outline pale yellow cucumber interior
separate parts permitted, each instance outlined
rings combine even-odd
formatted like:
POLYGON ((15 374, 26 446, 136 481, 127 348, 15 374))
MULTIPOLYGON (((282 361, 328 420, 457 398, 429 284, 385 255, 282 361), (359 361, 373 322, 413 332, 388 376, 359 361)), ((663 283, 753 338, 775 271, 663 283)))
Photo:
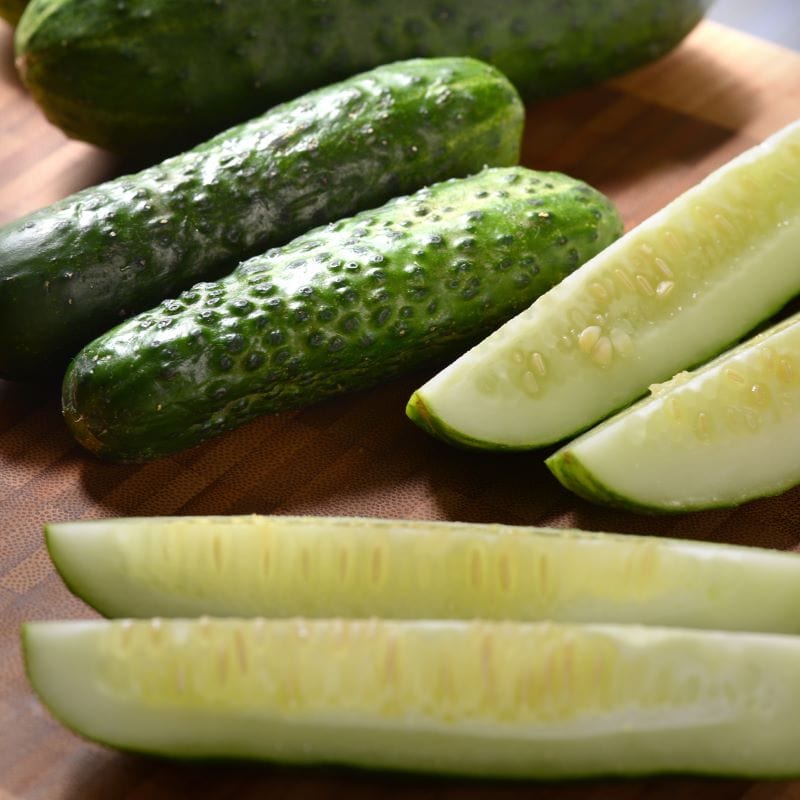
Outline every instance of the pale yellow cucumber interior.
POLYGON ((697 364, 747 332, 800 291, 800 123, 796 123, 733 160, 596 256, 507 324, 422 386, 410 403, 438 434, 475 446, 534 447, 556 442, 581 430, 643 394, 648 385, 697 364))
POLYGON ((33 686, 56 717, 83 735, 118 747, 181 756, 258 758, 297 762, 341 762, 358 765, 475 774, 549 776, 682 770, 744 774, 777 774, 800 771, 796 742, 800 727, 800 640, 792 637, 691 632, 674 629, 451 622, 205 620, 193 621, 32 623, 23 631, 26 662, 33 686))
POLYGON ((359 518, 252 516, 115 519, 59 523, 48 526, 47 539, 54 562, 69 586, 108 616, 192 616, 197 615, 343 617, 544 619, 584 622, 637 622, 690 627, 800 632, 800 558, 797 554, 663 538, 498 525, 359 518))
POLYGON ((794 316, 693 373, 680 374, 665 384, 654 386, 650 397, 574 441, 552 458, 579 464, 581 470, 614 496, 638 505, 677 510, 735 504, 756 497, 777 493, 800 482, 800 316, 794 316))

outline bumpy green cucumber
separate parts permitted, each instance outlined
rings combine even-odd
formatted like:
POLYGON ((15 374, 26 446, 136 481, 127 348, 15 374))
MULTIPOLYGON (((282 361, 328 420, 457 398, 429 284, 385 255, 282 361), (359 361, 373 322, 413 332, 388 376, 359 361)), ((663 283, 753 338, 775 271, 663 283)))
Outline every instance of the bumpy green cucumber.
POLYGON ((380 519, 249 515, 229 517, 128 518, 54 523, 46 527, 47 546, 56 567, 70 589, 108 617, 263 616, 267 617, 434 618, 545 620, 568 622, 641 623, 699 628, 800 633, 800 554, 665 538, 498 525, 380 519))
POLYGON ((84 344, 130 315, 150 307, 201 280, 217 279, 231 271, 239 262, 318 225, 376 205, 439 180, 476 173, 486 165, 507 166, 518 162, 524 112, 516 91, 496 69, 475 60, 456 59, 415 60, 386 66, 304 96, 223 134, 189 152, 142 171, 88 189, 0 229, 0 377, 36 378, 64 365, 84 344))
POLYGON ((0 16, 13 25, 17 24, 24 10, 28 3, 28 0, 0 0, 0 16))
POLYGON ((64 379, 63 406, 66 419, 80 442, 103 457, 129 461, 145 460, 186 448, 265 413, 305 406, 320 399, 384 381, 410 368, 461 349, 507 319, 621 234, 621 218, 608 199, 582 182, 556 173, 538 173, 518 167, 489 169, 469 178, 449 180, 300 236, 287 245, 242 263, 231 275, 215 283, 204 283, 134 318, 87 345, 72 362, 64 379))
POLYGON ((685 772, 735 776, 786 777, 800 774, 797 739, 800 735, 800 637, 628 626, 591 626, 473 621, 303 620, 204 619, 192 620, 38 622, 23 626, 23 646, 29 681, 56 718, 81 735, 118 748, 173 757, 267 760, 298 764, 338 764, 480 776, 553 778, 685 772))
POLYGON ((709 359, 771 316, 800 291, 800 122, 795 122, 724 165, 620 239, 413 393, 407 414, 429 432, 451 442, 478 448, 519 449, 541 447, 574 435, 642 396, 650 385, 709 359))
POLYGON ((650 396, 586 433, 552 455, 546 464, 566 487, 595 502, 649 511, 682 512, 704 508, 737 505, 757 497, 777 494, 800 483, 800 356, 800 316, 796 314, 692 373, 680 373, 667 383, 652 386, 650 396))
POLYGON ((117 151, 169 146, 203 137, 309 90, 383 63, 419 56, 464 55, 490 61, 507 74, 529 100, 592 83, 660 56, 679 42, 701 18, 709 0, 572 0, 568 4, 542 0, 415 0, 398 3, 393 0, 230 0, 198 3, 187 0, 33 0, 17 33, 18 66, 24 81, 51 120, 71 135, 117 151))

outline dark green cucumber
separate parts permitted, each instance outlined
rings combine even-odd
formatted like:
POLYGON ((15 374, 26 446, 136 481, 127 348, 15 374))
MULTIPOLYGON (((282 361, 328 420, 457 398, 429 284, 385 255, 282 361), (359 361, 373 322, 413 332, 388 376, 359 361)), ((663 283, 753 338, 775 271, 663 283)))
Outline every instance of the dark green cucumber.
POLYGON ((134 313, 147 309, 201 280, 217 279, 231 271, 240 261, 288 240, 312 227, 376 205, 439 180, 476 173, 485 165, 507 166, 518 162, 524 116, 522 104, 512 85, 494 68, 473 59, 411 60, 382 67, 290 102, 163 163, 88 189, 0 229, 0 377, 37 378, 63 366, 84 344, 134 313))
POLYGON ((17 24, 29 0, 0 0, 0 18, 4 19, 13 25, 17 24))
POLYGON ((572 0, 568 3, 539 0, 407 0, 399 4, 390 0, 230 0, 200 3, 182 0, 33 0, 19 27, 17 39, 18 66, 24 81, 51 121, 71 135, 117 151, 170 147, 200 138, 309 90, 382 63, 418 56, 465 55, 489 61, 506 73, 529 101, 596 82, 656 58, 675 46, 699 21, 711 0, 572 0))
POLYGON ((231 275, 215 283, 204 283, 118 326, 83 349, 68 368, 63 390, 64 417, 81 443, 105 458, 122 461, 144 461, 189 447, 265 413, 300 407, 330 396, 372 385, 420 364, 455 353, 503 322, 616 238, 622 230, 620 216, 607 199, 587 185, 566 176, 514 167, 489 169, 469 178, 446 181, 372 210, 308 232, 287 245, 242 263, 231 275))

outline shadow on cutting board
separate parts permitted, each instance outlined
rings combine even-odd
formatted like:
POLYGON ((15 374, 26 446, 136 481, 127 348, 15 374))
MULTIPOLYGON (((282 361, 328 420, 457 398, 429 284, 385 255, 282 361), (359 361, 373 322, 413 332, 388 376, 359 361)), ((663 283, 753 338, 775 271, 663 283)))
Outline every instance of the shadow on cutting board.
POLYGON ((234 797, 238 800, 261 800, 269 797, 284 800, 329 800, 334 797, 353 800, 487 800, 582 800, 606 798, 617 800, 636 800, 646 786, 651 797, 715 800, 744 796, 749 784, 744 781, 670 777, 654 781, 618 780, 574 781, 562 783, 510 782, 449 778, 327 767, 295 768, 263 764, 182 764, 110 752, 93 752, 81 760, 79 750, 63 800, 96 800, 113 797, 118 799, 146 797, 150 800, 177 800, 189 797, 217 800, 234 797))

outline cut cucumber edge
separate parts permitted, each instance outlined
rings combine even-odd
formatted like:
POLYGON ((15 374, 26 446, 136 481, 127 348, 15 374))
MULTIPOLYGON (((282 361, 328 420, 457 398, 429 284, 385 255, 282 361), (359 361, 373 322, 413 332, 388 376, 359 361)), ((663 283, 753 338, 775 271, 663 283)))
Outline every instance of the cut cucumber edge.
POLYGON ((800 206, 794 167, 800 157, 800 125, 797 121, 735 157, 613 243, 518 315, 417 389, 408 415, 437 437, 465 447, 533 450, 564 442, 644 395, 648 385, 707 360, 747 336, 784 307, 800 287, 788 260, 795 260, 800 237, 800 225, 793 221, 800 206), (752 213, 752 227, 742 226, 745 185, 753 185, 768 199, 762 213, 752 213), (606 339, 606 357, 593 364, 590 339, 578 340, 593 327, 606 339), (657 277, 672 273, 663 300, 655 289, 657 277), (641 314, 651 325, 625 332, 641 314), (708 291, 688 292, 702 280, 708 284, 708 291), (685 224, 692 224, 693 238, 684 242, 685 224), (578 310, 583 322, 567 315, 578 310), (622 343, 618 356, 614 336, 622 343))
POLYGON ((592 502, 648 514, 669 514, 735 507, 757 499, 778 496, 800 483, 800 470, 786 471, 793 459, 775 459, 774 464, 786 466, 769 472, 769 480, 749 480, 733 473, 736 481, 726 493, 722 487, 702 483, 704 475, 716 475, 731 458, 751 462, 763 474, 762 460, 753 454, 760 436, 767 437, 760 451, 769 450, 771 441, 777 439, 791 449, 794 441, 785 438, 786 429, 794 430, 798 399, 796 365, 786 361, 800 344, 800 314, 793 314, 690 372, 683 371, 658 387, 653 387, 651 394, 568 443, 545 460, 546 465, 565 488, 592 502), (748 438, 722 427, 709 442, 672 445, 674 437, 685 431, 687 411, 668 417, 670 426, 647 448, 647 427, 664 408, 696 396, 693 414, 699 409, 711 420, 725 419, 725 412, 743 412, 730 404, 743 401, 727 387, 732 383, 740 383, 746 388, 760 384, 770 402, 756 409, 768 417, 748 438), (691 491, 697 490, 696 497, 689 496, 690 486, 669 492, 653 491, 651 498, 635 491, 636 481, 626 487, 624 477, 613 467, 630 462, 630 468, 652 473, 653 487, 662 487, 667 466, 681 476, 695 462, 701 473, 691 485, 691 491), (667 461, 647 460, 654 447, 667 461), (714 459, 715 446, 728 454, 714 459), (675 450, 670 462, 670 448, 675 450))
POLYGON ((430 409, 421 392, 417 391, 411 395, 406 407, 406 414, 409 420, 416 424, 422 430, 433 437, 459 448, 469 450, 520 452, 529 449, 522 446, 492 443, 468 436, 448 424, 430 409))
POLYGON ((192 617, 202 615, 252 617, 349 617, 550 620, 566 623, 630 623, 800 633, 800 555, 764 548, 661 537, 551 528, 413 520, 384 520, 361 517, 175 517, 92 520, 48 524, 47 542, 56 569, 72 592, 107 617, 192 617))
MULTIPOLYGON (((97 594, 93 591, 94 581, 84 579, 85 565, 81 563, 83 553, 76 553, 68 546, 62 544, 64 533, 69 531, 75 523, 61 522, 57 523, 46 523, 43 529, 45 546, 53 566, 67 589, 75 596, 105 617, 112 617, 116 615, 116 609, 104 599, 104 592, 97 594), (72 561, 76 556, 78 561, 72 561)), ((101 573, 108 568, 98 553, 93 553, 91 564, 91 571, 98 569, 101 573)))
POLYGON ((781 486, 776 486, 773 491, 760 493, 731 500, 694 502, 676 501, 671 504, 650 504, 632 499, 618 492, 600 480, 596 476, 567 445, 564 449, 558 451, 544 461, 547 466, 563 487, 579 497, 592 503, 641 514, 657 516, 677 515, 739 507, 756 500, 779 496, 797 485, 797 481, 792 480, 781 486))
POLYGON ((273 637, 271 620, 259 634, 276 654, 261 662, 252 622, 231 619, 212 622, 206 633, 223 647, 231 647, 230 632, 238 627, 250 668, 234 668, 218 698, 206 695, 197 620, 132 623, 138 643, 133 651, 120 651, 119 624, 100 621, 26 623, 22 629, 23 656, 30 684, 53 716, 83 738, 119 749, 183 760, 248 760, 499 778, 563 779, 628 775, 701 774, 764 778, 800 775, 794 744, 798 719, 795 685, 800 653, 795 637, 691 631, 630 626, 580 626, 331 620, 291 621, 296 638, 273 637), (553 675, 562 657, 576 658, 575 693, 558 681, 542 695, 526 697, 531 709, 505 713, 503 703, 482 692, 480 640, 467 638, 477 634, 497 647, 490 657, 511 681, 521 668, 547 668, 549 643, 553 643, 553 675), (481 714, 464 713, 470 699, 440 698, 434 686, 439 655, 452 662, 458 680, 474 680, 481 714), (394 635, 407 643, 412 682, 402 678, 398 689, 380 679, 381 661, 394 635), (298 659, 296 707, 271 688, 270 680, 283 681, 278 661, 298 659), (237 693, 246 688, 256 662, 269 678, 262 693, 245 705, 237 693), (327 636, 343 627, 359 639, 357 664, 327 636), (611 695, 583 684, 603 664, 613 671, 611 695), (195 694, 178 701, 164 692, 183 668, 195 694), (167 636, 166 649, 142 650, 142 636, 156 634, 167 636), (340 687, 356 680, 355 694, 318 694, 322 686, 340 687), (357 688, 377 682, 384 688, 376 697, 357 688), (386 713, 384 703, 399 702, 398 713, 386 713), (665 680, 663 701, 657 698, 659 682, 665 680), (552 708, 548 697, 560 698, 552 708))
POLYGON ((567 447, 558 451, 545 459, 545 463, 551 472, 564 487, 576 495, 588 501, 639 513, 657 514, 659 510, 645 504, 640 504, 620 496, 596 478, 567 447))

